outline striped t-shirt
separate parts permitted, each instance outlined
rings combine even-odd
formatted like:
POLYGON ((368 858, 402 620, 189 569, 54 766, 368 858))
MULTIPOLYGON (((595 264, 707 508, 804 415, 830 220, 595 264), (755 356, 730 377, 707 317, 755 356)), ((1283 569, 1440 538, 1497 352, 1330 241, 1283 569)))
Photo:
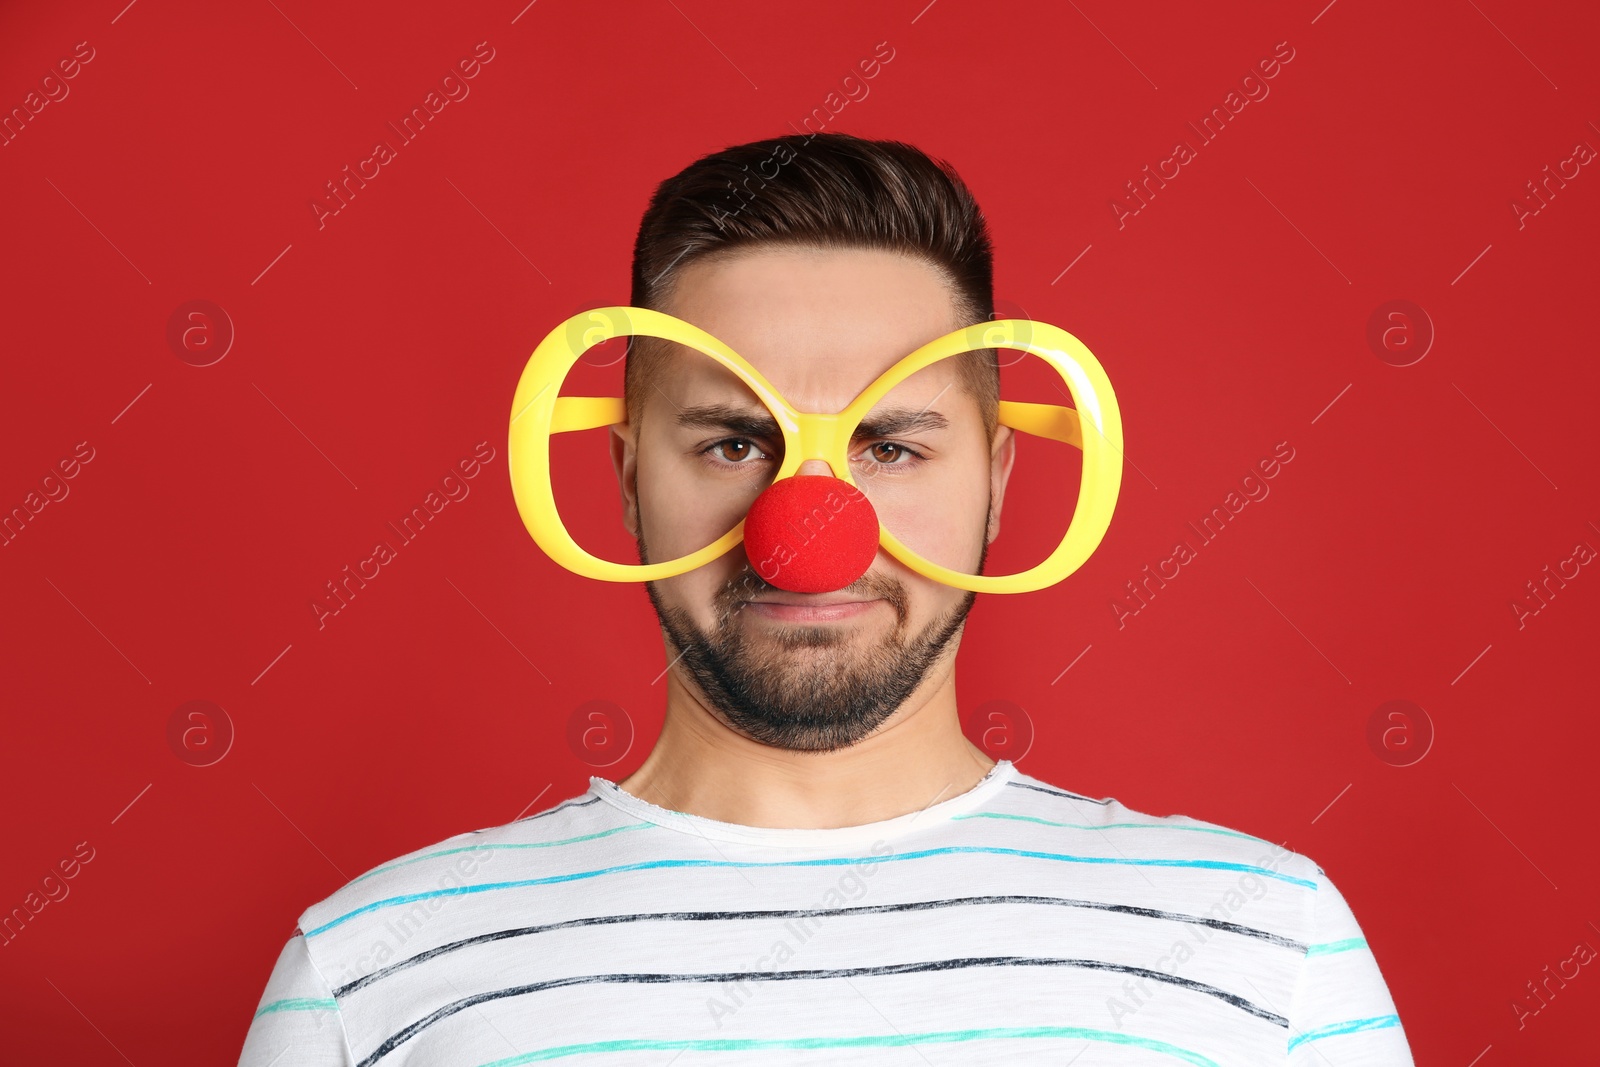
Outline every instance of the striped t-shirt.
POLYGON ((898 818, 838 829, 758 829, 662 809, 593 776, 587 792, 507 825, 460 834, 365 873, 304 912, 273 969, 243 1047, 241 1067, 500 1067, 539 1062, 630 1067, 854 1064, 967 1065, 1399 1067, 1413 1062, 1388 989, 1355 917, 1324 871, 1308 857, 1258 838, 1181 815, 1157 817, 1046 784, 1002 760, 973 789, 898 818))

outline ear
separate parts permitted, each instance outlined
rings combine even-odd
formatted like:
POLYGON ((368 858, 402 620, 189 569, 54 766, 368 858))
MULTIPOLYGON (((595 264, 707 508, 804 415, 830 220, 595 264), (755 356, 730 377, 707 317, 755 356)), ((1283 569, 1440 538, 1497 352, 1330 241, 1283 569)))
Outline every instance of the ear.
POLYGON ((632 428, 627 421, 610 426, 609 430, 608 445, 613 466, 618 480, 623 513, 623 525, 631 537, 638 538, 636 469, 637 455, 632 428))
POLYGON ((990 477, 991 481, 991 512, 987 533, 987 542, 992 543, 998 536, 1004 494, 1015 459, 1015 442, 1013 429, 1003 425, 997 427, 991 451, 990 477))

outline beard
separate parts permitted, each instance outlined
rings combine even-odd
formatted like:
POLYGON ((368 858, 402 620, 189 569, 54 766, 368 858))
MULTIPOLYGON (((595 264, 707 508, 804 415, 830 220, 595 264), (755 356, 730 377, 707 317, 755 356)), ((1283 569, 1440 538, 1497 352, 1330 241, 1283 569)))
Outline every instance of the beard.
MULTIPOLYGON (((745 601, 779 589, 759 577, 749 561, 718 593, 713 604, 718 619, 710 632, 699 627, 685 609, 663 603, 653 581, 644 584, 662 628, 677 651, 677 660, 695 681, 708 703, 738 732, 761 744, 792 751, 827 752, 849 747, 868 737, 898 710, 961 631, 977 593, 968 590, 958 603, 909 634, 909 598, 902 582, 886 575, 866 574, 841 590, 855 596, 881 598, 895 614, 895 626, 878 640, 865 636, 852 624, 783 623, 759 629, 737 623, 745 601)), ((637 544, 641 563, 649 562, 641 515, 637 544)), ((987 539, 980 536, 979 575, 986 557, 987 539)))

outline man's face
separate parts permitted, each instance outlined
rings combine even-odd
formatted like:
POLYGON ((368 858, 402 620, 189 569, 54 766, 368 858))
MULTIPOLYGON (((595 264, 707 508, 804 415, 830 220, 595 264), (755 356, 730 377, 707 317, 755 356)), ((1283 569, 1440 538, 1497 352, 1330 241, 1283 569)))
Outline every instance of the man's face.
MULTIPOLYGON (((740 545, 713 562, 646 587, 675 657, 705 706, 737 731, 763 744, 790 750, 826 751, 853 745, 880 727, 920 689, 930 693, 947 675, 974 594, 923 577, 880 549, 865 575, 843 589, 823 594, 792 594, 762 579, 740 545)), ((694 262, 682 272, 669 312, 704 329, 745 358, 799 411, 840 412, 879 375, 921 345, 958 327, 954 293, 931 265, 910 256, 880 250, 809 250, 773 248, 694 262)), ((783 457, 782 435, 689 417, 707 406, 726 407, 767 422, 772 416, 749 389, 716 361, 674 344, 665 367, 651 382, 635 424, 615 427, 611 440, 628 530, 638 540, 641 562, 666 561, 702 548, 734 526, 773 477, 783 457)), ((987 543, 998 533, 999 511, 1013 456, 1010 430, 1002 426, 988 443, 976 400, 960 383, 954 359, 944 359, 909 376, 883 397, 864 420, 894 410, 919 414, 916 426, 875 437, 858 434, 849 447, 850 473, 893 534, 924 558, 965 573, 980 573, 987 543)), ((798 474, 844 474, 812 459, 798 474)))

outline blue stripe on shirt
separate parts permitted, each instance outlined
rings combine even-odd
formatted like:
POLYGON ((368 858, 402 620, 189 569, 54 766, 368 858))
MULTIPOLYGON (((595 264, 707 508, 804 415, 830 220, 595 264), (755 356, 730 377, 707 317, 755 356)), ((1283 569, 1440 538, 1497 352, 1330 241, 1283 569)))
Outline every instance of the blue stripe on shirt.
POLYGON ((1382 1016, 1353 1020, 1325 1026, 1300 1034, 1290 1040, 1287 1047, 1290 1052, 1300 1044, 1348 1033, 1399 1026, 1399 1020, 1396 1013, 1382 1016))
POLYGON ((785 861, 656 860, 532 879, 451 887, 387 898, 364 905, 305 932, 307 938, 319 935, 357 916, 371 911, 433 898, 572 881, 629 871, 671 868, 704 867, 741 868, 750 867, 824 866, 923 859, 929 856, 962 853, 1007 855, 1056 861, 1101 864, 1197 868, 1248 872, 1316 890, 1317 883, 1253 865, 1216 860, 1133 859, 1114 857, 1078 856, 1017 849, 977 846, 948 846, 877 857, 831 858, 785 861))

